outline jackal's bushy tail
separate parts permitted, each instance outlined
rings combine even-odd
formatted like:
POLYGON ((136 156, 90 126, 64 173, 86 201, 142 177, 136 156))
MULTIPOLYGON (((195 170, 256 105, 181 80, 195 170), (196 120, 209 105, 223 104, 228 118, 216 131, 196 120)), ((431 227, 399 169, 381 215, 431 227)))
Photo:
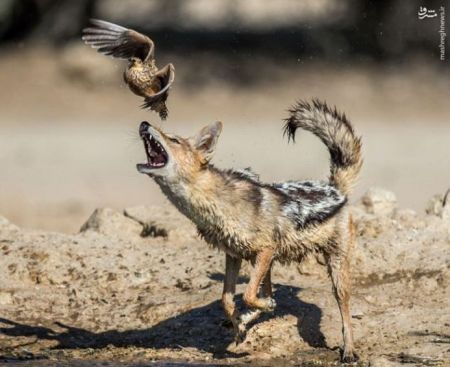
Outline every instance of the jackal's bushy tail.
POLYGON ((310 103, 302 101, 299 102, 289 110, 290 115, 286 120, 284 134, 294 141, 297 128, 301 128, 311 132, 321 139, 321 140, 327 147, 331 156, 331 168, 330 183, 337 187, 345 196, 349 194, 356 180, 362 165, 361 146, 361 139, 355 135, 354 129, 344 114, 339 113, 336 109, 332 109, 325 103, 315 99, 310 103))

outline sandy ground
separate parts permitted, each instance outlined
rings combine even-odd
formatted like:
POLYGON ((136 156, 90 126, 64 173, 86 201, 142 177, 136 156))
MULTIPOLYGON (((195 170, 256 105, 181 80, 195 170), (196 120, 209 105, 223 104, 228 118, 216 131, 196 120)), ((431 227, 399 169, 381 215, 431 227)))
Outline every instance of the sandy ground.
MULTIPOLYGON (((244 343, 236 347, 222 311, 220 298, 225 256, 199 240, 192 225, 172 207, 132 207, 123 211, 99 209, 88 220, 80 233, 73 235, 22 229, 4 219, 0 220, 0 268, 4 270, 0 283, 0 359, 8 361, 31 360, 29 366, 50 365, 51 361, 98 360, 131 362, 151 360, 264 365, 337 366, 341 341, 341 326, 339 314, 325 270, 312 260, 301 267, 275 265, 273 278, 277 308, 251 325, 244 343)), ((447 217, 417 215, 413 210, 397 209, 391 214, 369 214, 363 204, 352 208, 357 223, 358 245, 352 260, 354 285, 352 304, 352 316, 357 349, 361 359, 359 366, 395 366, 450 366, 450 229, 450 207, 446 207, 447 217)), ((243 293, 249 268, 246 264, 239 282, 238 293, 243 293)))
MULTIPOLYGON (((166 130, 187 136, 214 120, 222 120, 225 125, 214 162, 221 167, 251 167, 267 181, 326 177, 328 173, 328 155, 322 144, 309 134, 299 134, 297 145, 287 145, 281 134, 282 120, 286 115, 285 109, 299 98, 319 97, 345 111, 363 137, 365 163, 356 194, 360 196, 369 186, 381 186, 396 191, 401 205, 422 211, 431 195, 445 191, 450 185, 450 172, 448 165, 450 134, 450 80, 448 68, 439 68, 422 60, 413 60, 407 65, 324 65, 293 60, 275 65, 264 60, 246 61, 238 64, 209 55, 194 56, 188 60, 162 55, 161 64, 171 59, 177 66, 177 79, 169 100, 170 118, 163 126, 166 130), (251 83, 237 83, 233 74, 238 67, 251 83), (193 75, 194 67, 200 71, 193 75)), ((137 109, 141 101, 123 86, 121 80, 121 64, 97 54, 88 48, 72 45, 61 51, 22 48, 0 54, 0 101, 0 164, 2 168, 0 192, 0 213, 21 226, 75 233, 85 218, 97 207, 107 206, 118 209, 135 205, 163 204, 165 199, 151 181, 136 173, 135 164, 143 159, 143 150, 137 136, 137 126, 142 119, 157 122, 156 115, 137 109)))

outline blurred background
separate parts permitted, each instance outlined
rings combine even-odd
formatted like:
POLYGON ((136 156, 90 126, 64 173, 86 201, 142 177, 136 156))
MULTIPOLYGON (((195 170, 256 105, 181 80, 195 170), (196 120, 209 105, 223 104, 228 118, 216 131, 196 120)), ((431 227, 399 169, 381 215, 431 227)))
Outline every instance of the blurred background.
POLYGON ((138 109, 141 101, 122 84, 123 62, 100 55, 80 42, 81 31, 91 17, 107 20, 147 33, 155 42, 158 66, 172 61, 176 69, 176 79, 168 101, 169 119, 160 125, 166 130, 185 136, 193 134, 204 125, 221 119, 225 126, 215 157, 217 166, 241 168, 250 166, 267 181, 326 177, 328 173, 328 153, 318 139, 301 132, 295 145, 283 141, 281 129, 287 108, 298 99, 321 98, 344 111, 363 137, 365 163, 354 200, 370 186, 380 186, 395 191, 402 206, 422 211, 432 194, 445 192, 450 186, 450 84, 447 37, 443 39, 446 53, 441 61, 441 13, 445 13, 444 28, 448 32, 448 10, 446 1, 274 0, 0 0, 0 214, 21 226, 75 233, 96 206, 120 208, 142 204, 162 204, 164 198, 152 180, 136 172, 135 164, 146 159, 136 131, 141 120, 159 123, 158 115, 138 109), (436 12, 436 16, 419 19, 420 6, 436 12))

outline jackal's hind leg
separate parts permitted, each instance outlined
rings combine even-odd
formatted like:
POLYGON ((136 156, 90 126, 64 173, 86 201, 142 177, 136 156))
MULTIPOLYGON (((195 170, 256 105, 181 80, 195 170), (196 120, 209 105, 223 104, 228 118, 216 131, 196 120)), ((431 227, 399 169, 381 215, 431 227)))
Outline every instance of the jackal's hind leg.
POLYGON ((350 292, 349 263, 347 253, 343 254, 339 254, 331 255, 328 259, 328 267, 330 276, 332 281, 334 294, 337 301, 341 316, 342 322, 342 330, 344 342, 344 346, 342 356, 342 362, 347 363, 358 361, 358 358, 354 350, 352 330, 349 305, 350 292))
MULTIPOLYGON (((273 249, 267 248, 257 254, 255 259, 254 266, 250 276, 250 280, 244 293, 243 299, 248 307, 264 311, 270 311, 274 309, 276 305, 275 302, 271 296, 271 290, 266 286, 264 286, 263 293, 264 294, 263 298, 258 298, 257 296, 259 288, 263 279, 267 279, 266 277, 271 267, 273 256, 273 249)), ((268 275, 268 280, 270 280, 270 275, 268 275)))
POLYGON ((242 324, 240 319, 239 312, 236 307, 234 300, 234 296, 236 291, 236 284, 240 269, 242 260, 239 258, 235 258, 227 254, 226 257, 226 267, 224 284, 222 298, 222 302, 226 316, 231 322, 233 326, 235 337, 236 344, 243 341, 245 334, 245 325, 242 324))

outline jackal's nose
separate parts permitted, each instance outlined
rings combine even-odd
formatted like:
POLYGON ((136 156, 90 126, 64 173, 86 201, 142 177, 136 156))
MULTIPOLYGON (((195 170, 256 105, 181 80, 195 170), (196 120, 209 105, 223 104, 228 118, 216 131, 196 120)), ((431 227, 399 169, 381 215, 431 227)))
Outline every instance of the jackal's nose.
POLYGON ((148 134, 148 129, 150 126, 150 124, 148 122, 144 121, 142 122, 141 123, 139 129, 139 133, 142 137, 143 136, 146 134, 148 134))

